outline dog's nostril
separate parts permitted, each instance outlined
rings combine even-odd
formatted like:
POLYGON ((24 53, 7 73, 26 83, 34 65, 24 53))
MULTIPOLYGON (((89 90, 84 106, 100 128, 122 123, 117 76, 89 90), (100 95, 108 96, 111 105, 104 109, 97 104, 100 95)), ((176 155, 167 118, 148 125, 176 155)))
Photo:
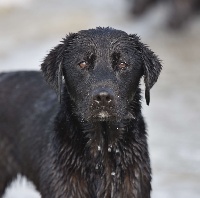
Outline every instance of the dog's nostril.
POLYGON ((97 95, 95 100, 99 102, 102 100, 100 95, 97 95))
POLYGON ((106 96, 106 98, 105 98, 107 102, 111 102, 112 101, 110 97, 111 96, 106 96))

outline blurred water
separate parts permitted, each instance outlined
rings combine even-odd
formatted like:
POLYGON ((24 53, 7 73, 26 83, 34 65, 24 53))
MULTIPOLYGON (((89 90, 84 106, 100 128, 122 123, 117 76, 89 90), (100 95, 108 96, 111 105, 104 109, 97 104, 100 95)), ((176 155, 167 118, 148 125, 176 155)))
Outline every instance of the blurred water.
MULTIPOLYGON (((1 0, 0 5, 0 71, 20 70, 23 69, 30 70, 34 69, 39 70, 39 66, 45 55, 51 48, 58 44, 59 40, 67 33, 98 26, 109 26, 127 31, 129 33, 136 33, 142 37, 142 41, 150 45, 163 61, 163 71, 157 83, 151 92, 151 103, 149 107, 144 104, 144 113, 148 125, 149 137, 149 143, 153 172, 153 187, 152 198, 199 198, 200 190, 200 125, 199 121, 200 115, 200 90, 199 86, 200 80, 200 18, 197 18, 182 31, 178 32, 172 32, 164 28, 164 20, 166 16, 167 9, 161 5, 141 18, 136 20, 131 17, 128 13, 129 6, 128 1, 120 0, 103 0, 99 1, 87 0, 83 1, 79 0, 70 1, 66 0, 1 0)), ((4 198, 28 197, 35 198, 39 197, 31 185, 26 183, 25 179, 18 179, 7 192, 4 198)))

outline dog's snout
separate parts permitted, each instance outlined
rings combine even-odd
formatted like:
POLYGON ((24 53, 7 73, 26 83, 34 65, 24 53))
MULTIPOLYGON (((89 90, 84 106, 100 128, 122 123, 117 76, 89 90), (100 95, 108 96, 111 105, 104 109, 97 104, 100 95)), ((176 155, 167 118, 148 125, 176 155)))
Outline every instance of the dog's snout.
POLYGON ((102 91, 100 92, 93 97, 95 98, 93 98, 96 103, 101 104, 99 103, 104 104, 108 104, 112 102, 113 100, 113 96, 109 93, 105 91, 102 91))
POLYGON ((107 117, 107 119, 115 116, 115 97, 114 92, 110 89, 100 89, 102 88, 94 90, 93 95, 91 108, 93 117, 101 120, 105 120, 107 117))

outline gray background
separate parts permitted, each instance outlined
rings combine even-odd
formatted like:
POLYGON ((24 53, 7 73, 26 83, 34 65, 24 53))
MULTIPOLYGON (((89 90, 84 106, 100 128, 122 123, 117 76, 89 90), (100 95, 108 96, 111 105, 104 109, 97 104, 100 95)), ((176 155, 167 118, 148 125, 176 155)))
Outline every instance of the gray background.
MULTIPOLYGON (((0 0, 0 71, 23 70, 39 70, 41 62, 49 50, 56 45, 67 33, 99 26, 109 26, 123 30, 129 33, 136 33, 141 36, 143 42, 147 43, 159 56, 163 63, 163 70, 158 82, 153 88, 151 92, 151 103, 149 107, 143 104, 143 109, 144 115, 148 124, 149 138, 149 146, 153 171, 152 194, 153 198, 200 198, 200 84, 200 17, 197 17, 181 31, 173 31, 165 29, 165 21, 168 10, 165 5, 159 5, 139 19, 134 19, 129 13, 129 7, 128 0, 103 0, 99 1, 91 0, 16 0, 0 0)), ((11 186, 7 191, 4 198, 40 198, 39 194, 35 190, 31 183, 27 183, 26 179, 19 177, 11 186)))

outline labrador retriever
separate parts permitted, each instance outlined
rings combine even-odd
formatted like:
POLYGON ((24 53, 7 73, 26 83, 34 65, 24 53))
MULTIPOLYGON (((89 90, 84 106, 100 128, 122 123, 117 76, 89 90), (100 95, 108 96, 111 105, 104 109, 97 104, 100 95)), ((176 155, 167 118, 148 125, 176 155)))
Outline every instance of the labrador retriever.
POLYGON ((42 72, 34 71, 25 71, 5 73, 0 74, 0 197, 4 193, 7 186, 20 174, 25 176, 34 183, 42 198, 149 198, 151 189, 151 170, 147 142, 145 123, 141 113, 141 99, 140 78, 144 77, 146 104, 150 103, 150 90, 158 78, 162 67, 158 58, 147 46, 142 43, 137 35, 130 35, 122 31, 113 29, 109 27, 105 28, 99 27, 95 29, 84 30, 67 35, 60 44, 50 51, 41 66, 42 72))

